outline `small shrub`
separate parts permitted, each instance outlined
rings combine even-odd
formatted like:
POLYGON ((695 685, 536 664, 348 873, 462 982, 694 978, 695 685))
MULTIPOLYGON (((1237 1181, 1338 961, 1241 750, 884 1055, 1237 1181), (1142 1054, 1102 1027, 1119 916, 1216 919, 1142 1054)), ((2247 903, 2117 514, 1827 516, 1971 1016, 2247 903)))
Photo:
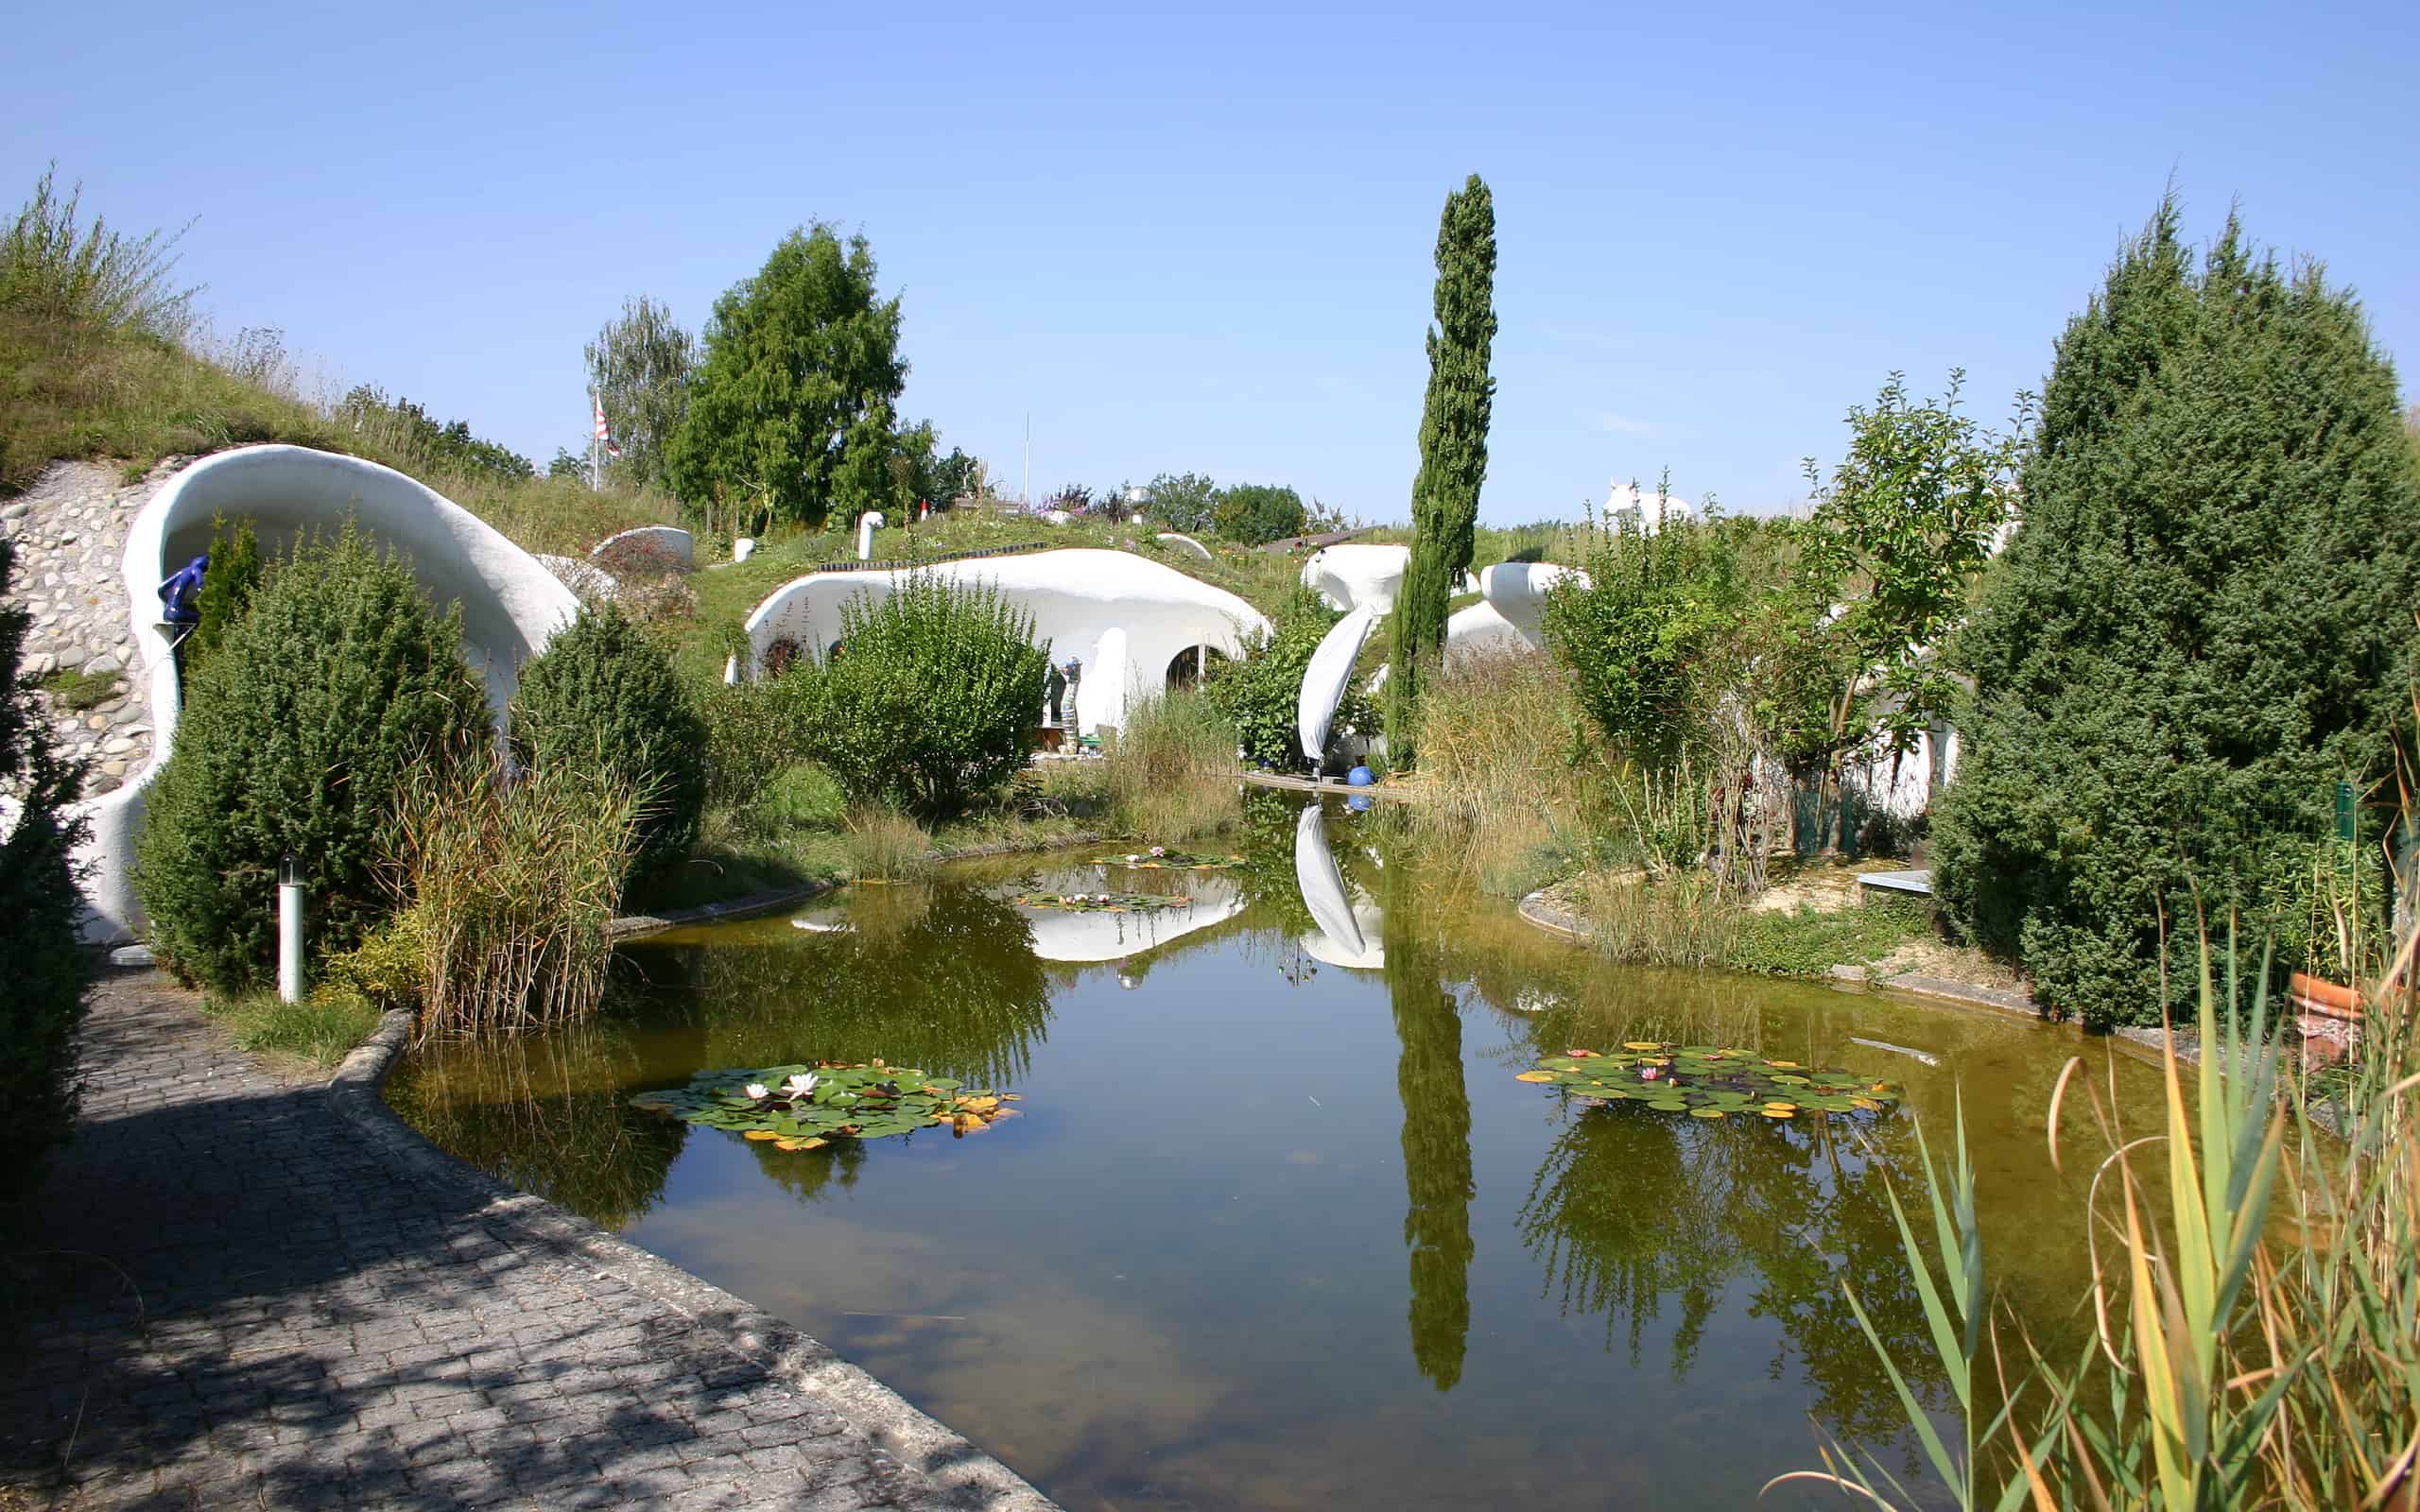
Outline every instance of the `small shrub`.
MULTIPOLYGON (((1299 705, 1302 678, 1322 639, 1341 617, 1306 590, 1297 588, 1281 607, 1271 633, 1247 635, 1241 660, 1214 667, 1203 690, 1213 709, 1236 728, 1242 759, 1254 765, 1292 770, 1305 765, 1299 740, 1299 705)), ((1376 706, 1357 681, 1348 689, 1332 720, 1332 730, 1371 734, 1379 728, 1376 706)))
POLYGON ((86 713, 117 696, 124 686, 124 676, 116 671, 94 676, 77 668, 61 668, 43 677, 38 684, 57 707, 74 713, 86 713))
POLYGON ((181 663, 188 677, 218 649, 230 629, 247 612, 259 586, 264 567, 251 520, 238 520, 231 530, 223 517, 215 520, 208 554, 209 565, 195 602, 200 620, 181 648, 181 663))
POLYGON ((715 684, 699 699, 706 731, 704 764, 707 803, 716 810, 747 810, 769 782, 801 759, 808 745, 799 718, 801 700, 783 679, 766 679, 731 684, 715 684))
POLYGON ((915 880, 930 873, 934 865, 932 837, 912 819, 893 810, 875 806, 850 808, 843 820, 847 850, 855 875, 861 880, 887 881, 915 880))
POLYGON ((533 768, 602 754, 614 761, 644 795, 633 875, 655 875, 681 862, 695 840, 707 791, 708 728, 666 653, 614 605, 586 609, 524 668, 510 721, 517 760, 533 768))
POLYGON ((1032 643, 1032 623, 987 585, 964 585, 919 573, 880 601, 858 597, 843 607, 839 638, 847 650, 821 668, 796 667, 779 685, 795 691, 802 721, 815 752, 854 803, 887 804, 925 820, 954 816, 1004 785, 1024 767, 1031 750, 1046 670, 1046 654, 1032 643))
MULTIPOLYGON (((85 775, 84 764, 60 758, 17 669, 30 618, 25 610, 0 601, 0 804, 14 810, 0 837, 0 951, 9 964, 9 988, 0 994, 0 1201, 32 1188, 46 1151, 69 1135, 76 1114, 75 1036, 84 1015, 89 967, 77 940, 76 922, 81 908, 70 854, 84 836, 84 822, 71 809, 85 775)), ((0 538, 0 596, 9 590, 14 565, 14 545, 0 538)))
POLYGON ((251 609, 191 683, 170 756, 150 794, 135 878, 160 961, 182 978, 233 995, 264 984, 275 969, 275 874, 283 853, 299 857, 306 882, 308 939, 320 954, 350 948, 389 911, 375 870, 391 848, 397 795, 406 773, 432 762, 444 765, 481 736, 488 717, 481 689, 463 662, 458 618, 435 615, 404 562, 383 555, 349 524, 334 543, 306 543, 268 576, 251 609))
POLYGON ((211 1006, 239 1047, 249 1052, 301 1060, 318 1067, 332 1067, 377 1028, 381 1011, 375 1004, 354 992, 321 984, 302 1002, 288 1005, 272 993, 254 994, 211 1006))

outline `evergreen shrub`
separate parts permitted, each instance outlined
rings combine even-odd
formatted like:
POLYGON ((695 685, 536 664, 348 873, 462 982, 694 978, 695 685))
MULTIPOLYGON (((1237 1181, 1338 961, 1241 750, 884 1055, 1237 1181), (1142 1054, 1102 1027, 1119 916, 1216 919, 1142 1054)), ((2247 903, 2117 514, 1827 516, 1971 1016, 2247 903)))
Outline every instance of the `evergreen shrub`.
POLYGON ((209 565, 195 602, 199 620, 181 649, 182 669, 189 674, 213 655, 225 639, 229 628, 245 615, 265 570, 253 524, 250 519, 239 520, 231 527, 223 517, 215 519, 208 553, 209 565))
MULTIPOLYGON (((29 616, 21 609, 0 603, 0 799, 14 815, 0 820, 0 952, 9 964, 9 987, 0 996, 0 1201, 26 1193, 38 1178, 43 1156, 70 1133, 76 1113, 75 1037, 85 1011, 88 962, 76 936, 80 904, 70 854, 84 835, 84 820, 70 812, 85 775, 84 764, 61 758, 35 704, 31 683, 18 674, 29 616)), ((0 538, 0 595, 6 595, 14 566, 14 545, 0 538)))
POLYGON ((350 524, 334 541, 306 541, 267 575, 248 613, 233 625, 219 649, 189 680, 171 754, 150 792, 135 877, 158 959, 181 978, 232 995, 273 979, 276 946, 275 882, 282 854, 297 855, 305 880, 307 937, 318 955, 351 949, 389 909, 376 873, 391 846, 400 786, 417 764, 451 761, 483 737, 488 715, 481 688, 463 661, 458 615, 435 613, 404 560, 381 553, 350 524))
POLYGON ((1047 654, 1033 643, 1033 622, 988 585, 957 583, 920 572, 900 582, 887 597, 856 596, 841 608, 840 653, 820 667, 797 665, 778 682, 812 748, 853 803, 887 806, 925 820, 947 818, 1003 788, 1027 765, 1039 722, 1047 669, 1047 654))
POLYGON ((2397 721, 2408 716, 2420 579, 2420 476, 2396 407, 2396 380, 2353 301, 2309 266, 2289 273, 2248 246, 2233 218, 2197 268, 2169 202, 2115 263, 2102 291, 2063 335, 2021 474, 2023 524, 1991 574, 1957 652, 1975 683, 1959 721, 1965 752, 1935 824, 1937 889, 1953 919, 1986 949, 2023 963, 2044 1005, 2100 1025, 2159 1021, 2166 940, 2168 995, 2190 1000, 2203 919, 2218 931, 2234 911, 2250 937, 2291 932, 2289 914, 2308 906, 2310 845, 2327 833, 2333 782, 2381 777, 2392 767, 2397 721))
POLYGON ((523 669, 510 723, 516 757, 525 766, 549 766, 570 760, 610 760, 643 798, 632 876, 657 875, 683 860, 696 839, 707 788, 708 728, 666 650, 615 605, 586 609, 523 669))

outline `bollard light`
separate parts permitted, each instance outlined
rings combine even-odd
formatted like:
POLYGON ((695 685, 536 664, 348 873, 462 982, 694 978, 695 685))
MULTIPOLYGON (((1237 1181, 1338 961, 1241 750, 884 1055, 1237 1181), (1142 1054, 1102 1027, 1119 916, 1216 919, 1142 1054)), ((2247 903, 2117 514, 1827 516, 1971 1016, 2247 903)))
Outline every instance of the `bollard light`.
POLYGON ((296 854, 288 850, 281 858, 278 870, 280 937, 279 992, 282 1002, 300 1003, 303 995, 303 882, 302 863, 296 854))

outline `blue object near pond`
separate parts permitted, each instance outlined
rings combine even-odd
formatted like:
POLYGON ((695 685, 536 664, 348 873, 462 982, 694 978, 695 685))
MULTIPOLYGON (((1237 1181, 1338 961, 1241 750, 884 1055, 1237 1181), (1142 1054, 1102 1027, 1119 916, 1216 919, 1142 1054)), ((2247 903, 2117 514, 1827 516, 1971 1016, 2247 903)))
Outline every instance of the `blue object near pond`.
POLYGON ((1376 781, 1374 774, 1368 766, 1356 765, 1347 774, 1345 780, 1348 784, 1355 786, 1363 786, 1372 785, 1376 781))
POLYGON ((200 618, 197 599, 209 565, 207 553, 191 559, 186 565, 162 583, 157 591, 164 604, 163 618, 167 625, 184 627, 198 626, 200 618))

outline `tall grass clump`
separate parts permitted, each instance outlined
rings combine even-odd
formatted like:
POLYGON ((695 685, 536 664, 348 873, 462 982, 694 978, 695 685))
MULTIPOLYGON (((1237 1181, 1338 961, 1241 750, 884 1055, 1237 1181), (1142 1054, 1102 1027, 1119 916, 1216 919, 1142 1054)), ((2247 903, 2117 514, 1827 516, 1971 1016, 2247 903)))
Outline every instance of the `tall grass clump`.
MULTIPOLYGON (((2152 1129, 2130 1129, 2076 1060, 2057 1082, 2047 1113, 2048 1159, 2091 1177, 2075 1229, 2095 1261, 2087 1311, 2095 1331, 2081 1359, 2049 1357, 2034 1348, 2021 1322, 1996 1311, 1976 1216, 1979 1184, 1958 1127, 1946 1163, 1927 1162, 1914 1219, 1893 1194, 1902 1247, 1930 1324, 1932 1350, 1956 1392, 1955 1432, 1945 1436, 1905 1386, 1906 1372, 1865 1325, 1934 1478, 1961 1508, 2411 1508, 2420 1499, 2420 1068, 2415 1068, 2411 936, 2367 1003, 2363 1058, 2339 1108, 2342 1142, 2315 1123, 2294 1068, 2271 1033, 2265 963, 2204 948, 2197 1000, 2200 1065, 2185 1067, 2170 1039, 2162 1057, 2163 1110, 2152 1129), (2060 1105, 2082 1090, 2101 1142, 2087 1164, 2062 1144, 2060 1105)), ((1901 1483, 1873 1456, 1827 1445, 1824 1469, 1783 1478, 1831 1482, 1874 1505, 1934 1504, 1938 1494, 1901 1483)))
POLYGON ((1119 825, 1132 833, 1156 839, 1184 840, 1219 828, 1233 811, 1231 787, 1236 772, 1235 727, 1200 693, 1170 692, 1131 703, 1106 764, 1109 797, 1119 825))
POLYGON ((930 874, 935 864, 932 836, 908 816, 877 804, 853 806, 844 815, 842 824, 845 847, 853 875, 861 880, 887 882, 910 881, 930 874))
POLYGON ((134 877, 159 960, 182 979, 231 996, 268 985, 274 973, 276 874, 283 854, 297 856, 306 884, 306 936, 319 954, 347 950, 388 915, 391 902, 377 874, 397 825, 397 799, 408 777, 444 768, 485 738, 490 725, 484 693, 463 659, 459 615, 435 613, 406 563, 377 549, 350 524, 334 541, 305 541, 268 572, 248 610, 188 681, 172 752, 149 794, 134 877))
POLYGON ((422 1035, 474 1036, 562 1025, 584 1018, 601 1003, 613 947, 607 926, 614 915, 649 795, 604 752, 562 756, 512 778, 498 760, 417 767, 405 782, 392 877, 407 904, 391 926, 392 944, 418 971, 411 994, 419 1000, 422 1035))
POLYGON ((187 330, 197 289, 177 287, 173 278, 181 232, 164 237, 157 231, 134 237, 112 229, 101 216, 82 219, 79 184, 59 194, 54 164, 38 180, 31 196, 0 233, 0 308, 10 317, 48 324, 70 335, 91 337, 127 331, 174 340, 187 330))
POLYGON ((1475 877, 1486 892, 1520 892, 1589 853, 1588 835, 1602 824, 1613 770, 1607 766, 1567 671, 1538 653, 1491 650, 1451 655, 1432 676, 1418 707, 1420 765, 1410 814, 1412 826, 1441 861, 1475 877))

